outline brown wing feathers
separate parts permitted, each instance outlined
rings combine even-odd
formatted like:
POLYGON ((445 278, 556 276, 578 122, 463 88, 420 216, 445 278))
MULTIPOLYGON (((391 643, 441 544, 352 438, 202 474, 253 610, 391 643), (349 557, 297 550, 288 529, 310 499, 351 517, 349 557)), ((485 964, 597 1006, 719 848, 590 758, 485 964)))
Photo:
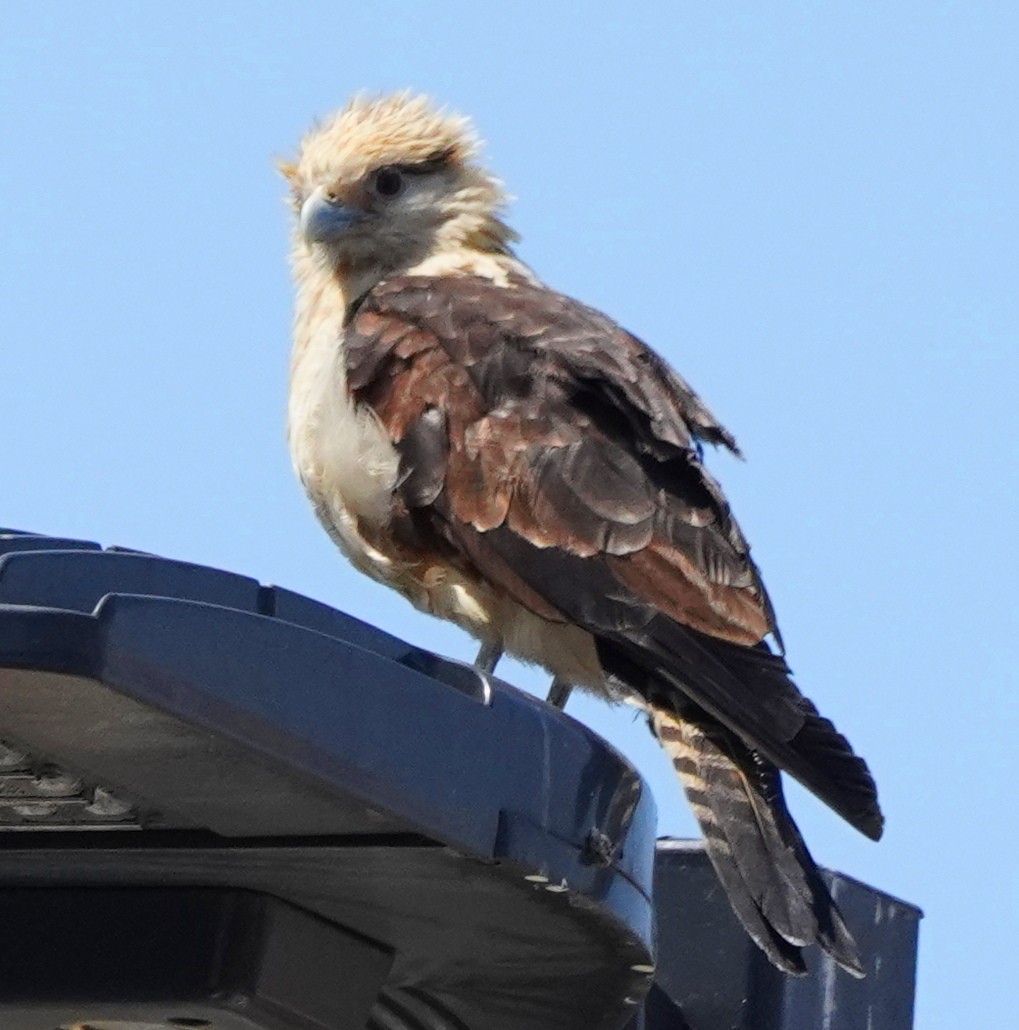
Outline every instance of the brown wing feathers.
MULTIPOLYGON (((705 629, 726 632, 711 608, 736 616, 729 632, 742 642, 758 639, 772 628, 762 606, 763 588, 718 488, 703 471, 690 465, 696 438, 711 438, 732 444, 731 437, 713 421, 693 394, 671 396, 653 354, 602 316, 553 293, 533 288, 501 289, 484 280, 469 278, 403 279, 384 284, 363 300, 348 337, 348 383, 353 393, 373 407, 398 443, 428 407, 457 412, 456 424, 450 423, 446 475, 457 487, 449 502, 457 517, 483 531, 508 520, 514 530, 540 547, 565 545, 571 553, 629 555, 651 548, 647 562, 672 567, 672 577, 692 576, 704 594, 705 629), (654 452, 650 471, 632 452, 632 440, 641 452, 654 452), (599 353, 603 353, 611 378, 596 379, 599 353), (611 438, 620 429, 625 447, 611 438)), ((667 608, 671 592, 662 591, 659 599, 667 608)), ((621 564, 619 574, 641 577, 621 564)), ((683 614, 697 618, 689 605, 683 614)))
POLYGON ((769 599, 721 490, 699 462, 700 440, 737 448, 692 391, 647 348, 602 315, 548 290, 523 285, 510 289, 467 276, 395 279, 376 288, 362 301, 346 337, 348 386, 358 399, 371 405, 401 452, 401 495, 410 532, 428 536, 426 544, 549 620, 574 622, 594 633, 605 670, 646 696, 698 811, 716 867, 746 928, 780 966, 798 968, 797 946, 816 939, 850 970, 858 970, 852 942, 784 806, 772 767, 757 752, 793 774, 865 834, 880 836, 881 818, 870 773, 845 740, 794 687, 783 660, 760 642, 776 629, 769 599), (693 778, 700 777, 713 801, 701 805, 693 778), (676 721, 683 706, 695 717, 676 721))

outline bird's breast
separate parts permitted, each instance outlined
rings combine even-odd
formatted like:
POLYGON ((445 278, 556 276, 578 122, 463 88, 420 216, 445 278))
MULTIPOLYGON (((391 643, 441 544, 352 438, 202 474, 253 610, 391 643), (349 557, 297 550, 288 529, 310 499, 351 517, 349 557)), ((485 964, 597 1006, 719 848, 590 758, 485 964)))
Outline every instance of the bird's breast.
POLYGON ((393 525, 400 457, 384 427, 369 406, 355 404, 347 388, 343 349, 344 331, 341 319, 323 319, 311 332, 298 333, 292 366, 288 416, 288 440, 294 466, 319 519, 335 543, 357 569, 404 594, 417 607, 452 620, 476 633, 482 633, 490 618, 487 592, 476 588, 441 556, 405 538, 397 539, 393 525))
POLYGON ((288 411, 288 440, 293 466, 323 524, 352 561, 366 572, 376 575, 393 560, 369 543, 361 527, 382 528, 389 522, 400 460, 389 436, 370 409, 356 405, 348 392, 343 357, 343 330, 341 320, 330 317, 297 337, 292 365, 288 411))

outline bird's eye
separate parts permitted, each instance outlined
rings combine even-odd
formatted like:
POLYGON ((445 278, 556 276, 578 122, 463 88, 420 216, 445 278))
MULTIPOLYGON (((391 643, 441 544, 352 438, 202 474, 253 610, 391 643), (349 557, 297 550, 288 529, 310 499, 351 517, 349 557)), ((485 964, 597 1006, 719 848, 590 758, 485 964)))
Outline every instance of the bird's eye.
POLYGON ((405 184, 405 176, 395 167, 384 167, 376 171, 373 180, 373 186, 376 193, 386 199, 395 197, 403 191, 405 184))

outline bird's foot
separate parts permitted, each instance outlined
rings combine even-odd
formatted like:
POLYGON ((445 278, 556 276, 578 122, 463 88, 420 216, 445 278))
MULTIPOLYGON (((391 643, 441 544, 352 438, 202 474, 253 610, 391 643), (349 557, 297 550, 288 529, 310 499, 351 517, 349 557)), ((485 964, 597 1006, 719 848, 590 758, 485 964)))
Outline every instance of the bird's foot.
POLYGON ((565 681, 558 677, 554 677, 547 699, 548 703, 560 709, 564 709, 567 701, 573 689, 573 685, 565 681))
POLYGON ((503 650, 501 644, 490 642, 484 642, 481 647, 474 663, 475 667, 478 671, 488 675, 493 674, 496 666, 503 655, 503 650))

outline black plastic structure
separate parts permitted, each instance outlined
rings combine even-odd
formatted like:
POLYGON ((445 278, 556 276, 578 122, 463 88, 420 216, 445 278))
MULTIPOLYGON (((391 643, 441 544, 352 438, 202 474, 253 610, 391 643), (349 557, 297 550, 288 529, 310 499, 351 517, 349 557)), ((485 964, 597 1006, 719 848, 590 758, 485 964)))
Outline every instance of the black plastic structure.
POLYGON ((653 886, 658 920, 658 966, 639 1030, 802 1030, 818 1027, 827 1030, 908 1030, 912 1026, 918 928, 921 914, 917 908, 837 873, 825 873, 833 896, 854 932, 867 977, 855 980, 816 948, 807 953, 808 975, 801 978, 788 977, 772 966, 739 925, 700 843, 680 840, 659 842, 653 886))
POLYGON ((833 1030, 908 1030, 917 912, 842 877, 834 885, 873 974, 861 984, 823 964, 807 979, 792 982, 771 969, 738 927, 699 848, 655 841, 655 809, 642 779, 609 745, 566 715, 476 669, 418 649, 308 598, 237 575, 119 548, 0 529, 0 942, 0 1030, 619 1030, 829 1027, 833 1030), (652 885, 659 915, 659 970, 653 987, 652 885))

